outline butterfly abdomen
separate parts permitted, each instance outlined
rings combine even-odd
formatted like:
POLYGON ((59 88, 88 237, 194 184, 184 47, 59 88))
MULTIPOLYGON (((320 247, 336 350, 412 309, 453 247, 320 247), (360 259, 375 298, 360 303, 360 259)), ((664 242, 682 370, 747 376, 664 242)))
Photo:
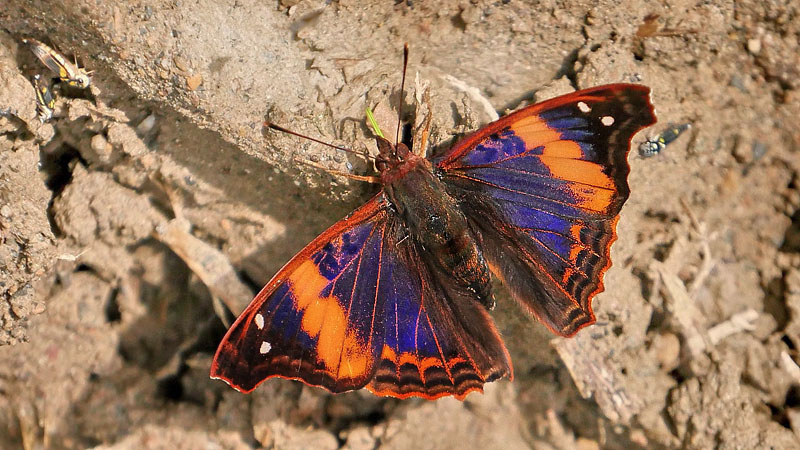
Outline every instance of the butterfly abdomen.
POLYGON ((488 265, 471 232, 466 219, 457 202, 445 190, 443 183, 435 176, 426 160, 418 159, 418 165, 385 187, 388 197, 402 218, 409 235, 426 255, 426 260, 433 262, 433 269, 443 271, 455 280, 458 285, 474 293, 486 307, 491 309, 495 304, 491 294, 491 280, 488 265))

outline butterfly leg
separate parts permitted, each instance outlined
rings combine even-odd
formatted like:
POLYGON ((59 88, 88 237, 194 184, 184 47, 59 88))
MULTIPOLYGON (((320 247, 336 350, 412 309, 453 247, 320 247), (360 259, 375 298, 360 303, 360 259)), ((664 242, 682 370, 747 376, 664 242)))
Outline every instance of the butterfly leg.
POLYGON ((320 164, 307 160, 295 159, 295 161, 324 171, 330 174, 340 176, 358 181, 371 183, 376 184, 380 184, 381 182, 379 177, 375 176, 366 176, 351 174, 346 172, 330 169, 320 164))

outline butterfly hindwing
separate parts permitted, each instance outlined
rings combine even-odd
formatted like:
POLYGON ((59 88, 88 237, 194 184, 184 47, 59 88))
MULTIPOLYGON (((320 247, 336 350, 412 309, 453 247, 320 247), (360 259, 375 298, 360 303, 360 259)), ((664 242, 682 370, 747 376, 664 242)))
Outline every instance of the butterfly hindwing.
POLYGON ((627 157, 632 136, 639 130, 655 122, 653 108, 649 101, 649 88, 637 85, 608 85, 576 92, 527 107, 488 125, 451 148, 437 163, 448 188, 460 203, 482 243, 482 247, 494 273, 506 283, 515 298, 530 309, 548 328, 561 335, 571 335, 594 321, 590 298, 602 290, 602 275, 610 265, 609 248, 615 237, 616 217, 629 194, 627 157))
POLYGON ((457 290, 449 289, 446 279, 429 270, 403 228, 380 194, 346 218, 327 230, 290 261, 258 295, 230 329, 220 345, 212 365, 212 377, 222 379, 241 391, 250 392, 264 379, 275 376, 300 380, 310 385, 321 386, 335 393, 366 387, 377 394, 404 398, 411 396, 435 398, 445 395, 463 396, 482 387, 483 383, 510 373, 508 355, 488 316, 478 303, 461 297, 457 290))
POLYGON ((453 284, 450 276, 439 271, 421 257, 422 253, 412 239, 399 238, 404 232, 395 221, 388 233, 387 248, 392 249, 382 255, 381 270, 388 278, 380 294, 384 299, 384 341, 380 353, 380 364, 374 378, 366 388, 377 394, 402 398, 417 396, 432 399, 447 395, 462 398, 471 391, 481 391, 484 383, 512 374, 509 355, 485 307, 475 299, 473 294, 453 284))

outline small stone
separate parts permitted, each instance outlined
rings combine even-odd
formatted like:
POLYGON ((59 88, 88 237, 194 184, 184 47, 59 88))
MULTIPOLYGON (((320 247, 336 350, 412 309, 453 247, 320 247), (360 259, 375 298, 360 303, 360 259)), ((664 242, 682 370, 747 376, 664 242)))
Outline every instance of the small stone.
POLYGON ((647 438, 643 430, 639 429, 632 429, 629 436, 631 441, 637 444, 642 448, 647 448, 649 443, 647 438))
POLYGON ((596 441, 581 437, 576 440, 575 444, 575 448, 579 450, 599 450, 600 448, 599 443, 596 441))
POLYGON ((754 140, 751 145, 753 161, 757 161, 766 154, 767 148, 765 144, 757 140, 754 140))
POLYGON ((176 56, 172 59, 176 67, 180 70, 185 72, 189 70, 189 64, 187 60, 183 57, 181 56, 176 56))
POLYGON ((653 342, 652 347, 655 352, 655 356, 662 370, 666 371, 670 371, 674 369, 679 365, 680 351, 681 344, 679 338, 675 335, 671 333, 664 333, 656 336, 653 342))
POLYGON ((135 132, 128 125, 119 123, 113 123, 108 127, 107 134, 108 139, 112 146, 119 147, 122 149, 123 153, 133 157, 140 157, 148 153, 147 148, 135 132))
POLYGON ((197 89, 202 83, 203 79, 201 75, 199 74, 198 74, 186 77, 187 88, 191 91, 193 91, 197 89))
POLYGON ((749 39, 747 42, 747 49, 751 54, 756 55, 760 52, 762 45, 761 41, 758 39, 752 38, 754 39, 749 39))
POLYGON ((731 76, 730 85, 736 88, 742 92, 744 93, 748 93, 748 89, 746 85, 745 79, 741 77, 735 74, 731 76))
POLYGON ((139 135, 144 135, 151 131, 154 127, 156 123, 156 118, 155 114, 150 114, 137 125, 136 130, 139 135))
POLYGON ((747 145, 741 137, 737 135, 734 141, 734 145, 732 149, 732 155, 738 163, 743 164, 747 163, 751 161, 752 152, 751 148, 747 145))
POLYGON ((91 148, 101 161, 107 161, 111 153, 112 147, 108 142, 106 138, 101 134, 95 134, 91 139, 91 148))
POLYGON ((7 205, 3 205, 0 209, 0 215, 5 218, 9 218, 12 216, 12 212, 11 208, 7 205))
POLYGON ((56 135, 56 128, 51 124, 47 123, 39 127, 36 131, 36 138, 42 143, 41 145, 43 146, 52 140, 56 135))

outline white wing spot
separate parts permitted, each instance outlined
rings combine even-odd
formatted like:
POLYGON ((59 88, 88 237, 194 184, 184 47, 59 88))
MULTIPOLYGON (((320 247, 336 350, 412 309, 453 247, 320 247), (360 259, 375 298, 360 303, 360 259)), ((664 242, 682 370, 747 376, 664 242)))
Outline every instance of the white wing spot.
POLYGON ((264 327, 264 318, 261 313, 257 313, 255 316, 255 323, 259 330, 262 330, 264 327))
POLYGON ((577 103, 577 106, 580 111, 584 113, 587 113, 591 111, 591 107, 584 102, 583 103, 582 101, 577 103))
POLYGON ((271 344, 263 340, 259 350, 261 355, 266 354, 271 350, 271 344))
POLYGON ((614 124, 615 120, 612 116, 603 116, 601 119, 601 123, 605 126, 610 126, 614 124))

